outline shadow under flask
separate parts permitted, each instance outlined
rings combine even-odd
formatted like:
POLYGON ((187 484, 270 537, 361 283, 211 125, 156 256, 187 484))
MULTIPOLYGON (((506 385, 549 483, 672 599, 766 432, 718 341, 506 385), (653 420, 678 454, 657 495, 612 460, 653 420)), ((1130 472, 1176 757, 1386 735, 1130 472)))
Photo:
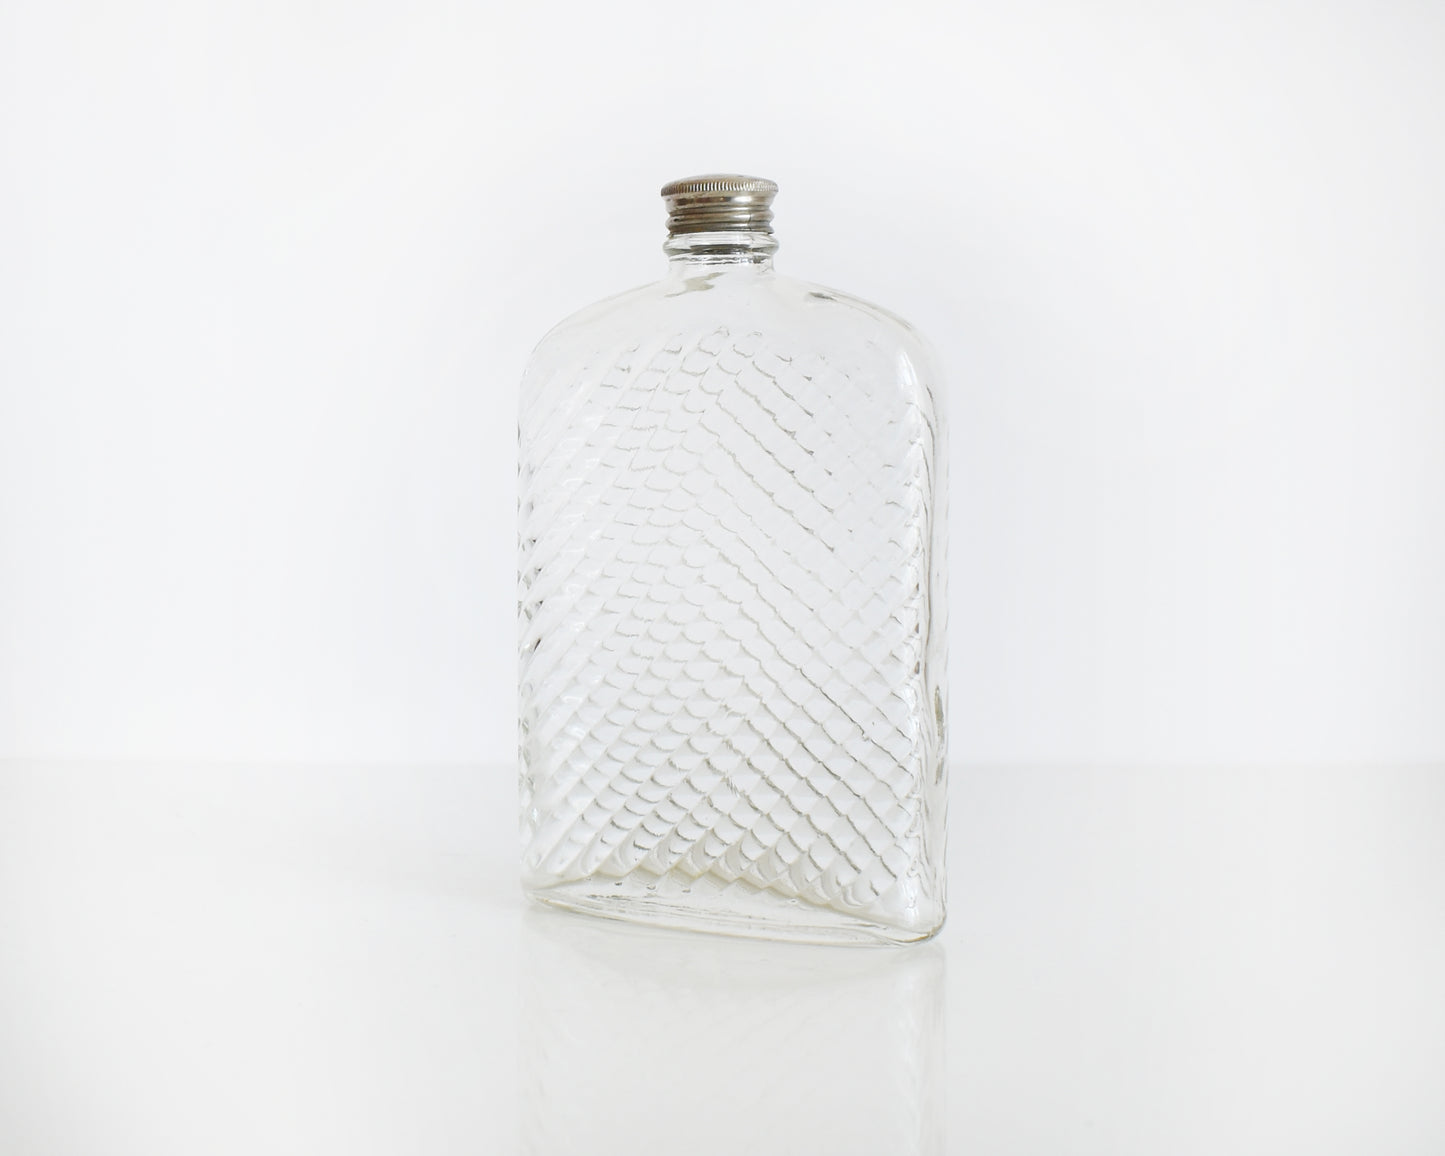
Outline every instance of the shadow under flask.
POLYGON ((523 379, 519 426, 519 682, 523 888, 537 900, 574 910, 675 927, 819 942, 906 942, 932 936, 945 917, 945 434, 940 383, 925 343, 905 322, 874 306, 773 272, 772 181, 724 174, 675 181, 661 190, 668 211, 667 274, 661 281, 591 306, 561 323, 539 343, 523 379))

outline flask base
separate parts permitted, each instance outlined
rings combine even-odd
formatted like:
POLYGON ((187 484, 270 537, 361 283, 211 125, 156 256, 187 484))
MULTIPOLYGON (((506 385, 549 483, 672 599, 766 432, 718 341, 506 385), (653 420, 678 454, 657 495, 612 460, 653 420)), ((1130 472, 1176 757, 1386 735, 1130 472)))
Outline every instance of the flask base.
POLYGON ((917 919, 894 924, 820 906, 742 884, 636 871, 623 878, 595 877, 523 888, 531 899, 545 905, 609 919, 707 933, 808 943, 860 945, 900 945, 928 939, 943 926, 941 909, 936 918, 920 914, 917 919))

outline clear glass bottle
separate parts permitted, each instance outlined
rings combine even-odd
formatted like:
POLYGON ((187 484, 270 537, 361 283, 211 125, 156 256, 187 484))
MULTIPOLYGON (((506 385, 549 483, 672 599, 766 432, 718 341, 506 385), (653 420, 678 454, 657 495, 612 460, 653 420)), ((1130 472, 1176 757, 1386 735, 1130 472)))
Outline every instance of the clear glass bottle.
POLYGON ((519 427, 520 737, 524 888, 536 899, 570 909, 653 923, 786 939, 903 942, 930 937, 943 922, 945 894, 945 438, 939 381, 926 345, 906 323, 867 303, 774 273, 770 180, 708 175, 666 185, 668 272, 661 281, 585 309, 554 328, 537 347, 523 380, 519 427))

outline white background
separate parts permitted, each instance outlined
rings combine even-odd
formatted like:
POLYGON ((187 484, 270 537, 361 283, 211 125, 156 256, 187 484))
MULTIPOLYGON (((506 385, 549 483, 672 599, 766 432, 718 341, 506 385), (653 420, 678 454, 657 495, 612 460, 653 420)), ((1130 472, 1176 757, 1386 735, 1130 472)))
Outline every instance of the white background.
POLYGON ((1438 1156, 1445 1129, 1439 1074, 1445 1067, 1445 773, 1445 736, 1445 6, 1433 2, 560 4, 0 1, 0 1151, 18 1156, 214 1153, 635 1153, 638 1135, 687 1153, 1321 1153, 1438 1156), (720 168, 776 178, 780 269, 872 298, 919 324, 946 364, 953 422, 953 757, 949 924, 928 946, 874 954, 657 936, 524 909, 515 881, 513 437, 516 383, 534 340, 571 309, 661 274, 662 182, 720 168), (64 758, 160 761, 87 767, 64 758))
POLYGON ((947 365, 953 422, 953 753, 961 759, 1159 762, 1445 759, 1445 8, 1427 3, 615 4, 11 3, 0 12, 0 756, 509 761, 514 743, 514 418, 516 382, 533 341, 567 311, 661 274, 661 183, 700 170, 750 171, 778 180, 779 269, 872 298, 919 324, 947 365))

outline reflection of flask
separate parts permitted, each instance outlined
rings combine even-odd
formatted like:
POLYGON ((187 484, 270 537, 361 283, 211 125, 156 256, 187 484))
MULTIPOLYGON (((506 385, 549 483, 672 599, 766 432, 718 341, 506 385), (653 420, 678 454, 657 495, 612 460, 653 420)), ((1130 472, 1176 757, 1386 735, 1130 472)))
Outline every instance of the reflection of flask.
POLYGON ((520 424, 520 704, 525 886, 538 898, 567 907, 656 922, 794 939, 907 941, 932 935, 944 918, 944 438, 935 370, 917 334, 889 314, 851 298, 773 274, 770 181, 708 176, 667 186, 669 275, 661 282, 599 304, 560 324, 537 347, 523 385, 520 424))
POLYGON ((942 1117, 945 951, 936 943, 908 952, 864 952, 745 941, 729 943, 530 912, 523 923, 521 1012, 522 1150, 528 1156, 634 1156, 639 1152, 674 1152, 697 1156, 795 1156, 806 1153, 937 1156, 943 1152, 942 1117))

